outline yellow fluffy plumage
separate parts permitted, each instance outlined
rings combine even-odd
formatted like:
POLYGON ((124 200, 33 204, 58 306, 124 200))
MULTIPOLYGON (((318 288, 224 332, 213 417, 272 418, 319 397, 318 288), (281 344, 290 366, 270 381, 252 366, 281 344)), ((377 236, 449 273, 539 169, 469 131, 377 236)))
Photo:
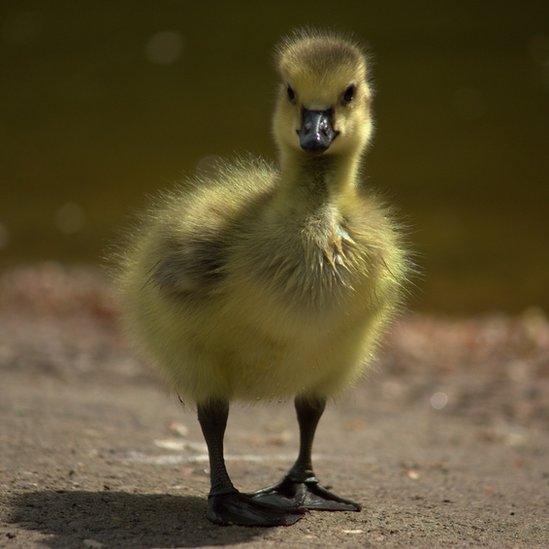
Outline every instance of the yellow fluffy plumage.
POLYGON ((247 400, 282 398, 296 395, 331 396, 355 381, 369 362, 381 333, 399 303, 408 265, 398 230, 387 210, 359 181, 359 162, 372 133, 371 98, 367 60, 356 45, 325 33, 298 34, 282 43, 276 56, 281 83, 272 127, 279 154, 278 168, 259 160, 243 160, 221 164, 213 176, 191 178, 159 200, 133 235, 121 261, 118 280, 126 325, 130 334, 146 354, 164 370, 176 391, 186 398, 202 403, 210 399, 247 400), (316 110, 330 109, 336 138, 324 154, 303 153, 297 137, 304 108, 316 110), (345 101, 351 88, 353 101, 345 101))

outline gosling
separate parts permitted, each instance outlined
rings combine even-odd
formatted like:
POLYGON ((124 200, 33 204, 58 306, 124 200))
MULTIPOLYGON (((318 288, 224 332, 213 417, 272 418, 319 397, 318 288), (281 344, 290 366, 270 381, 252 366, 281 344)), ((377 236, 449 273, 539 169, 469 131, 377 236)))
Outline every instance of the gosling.
POLYGON ((368 61, 362 50, 353 42, 333 34, 315 31, 295 33, 281 42, 275 53, 280 81, 272 128, 280 162, 276 168, 261 160, 241 160, 220 165, 214 175, 193 177, 159 199, 125 248, 118 278, 126 325, 140 348, 166 373, 174 389, 183 398, 197 404, 198 418, 209 452, 211 484, 206 515, 213 523, 258 526, 290 525, 301 518, 305 510, 358 511, 360 506, 329 491, 315 478, 311 457, 314 434, 328 399, 357 380, 371 359, 381 334, 400 302, 408 264, 398 228, 385 207, 360 183, 359 166, 373 129, 368 61), (300 431, 300 451, 294 464, 280 483, 251 494, 240 493, 232 483, 224 462, 223 443, 230 402, 280 399, 293 397, 300 431))

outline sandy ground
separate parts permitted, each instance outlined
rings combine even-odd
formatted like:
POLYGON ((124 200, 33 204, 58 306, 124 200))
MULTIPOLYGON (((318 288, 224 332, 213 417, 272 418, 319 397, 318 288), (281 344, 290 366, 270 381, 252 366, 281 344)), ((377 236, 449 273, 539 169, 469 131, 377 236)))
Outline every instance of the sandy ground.
MULTIPOLYGON (((388 337, 375 372, 328 410, 321 424, 315 449, 318 477, 341 494, 364 503, 361 513, 311 513, 291 528, 215 527, 205 519, 205 494, 208 488, 207 455, 192 409, 180 405, 149 368, 134 357, 117 332, 113 302, 100 275, 88 269, 64 269, 54 264, 3 273, 0 281, 0 547, 154 547, 230 545, 262 546, 442 546, 549 547, 548 511, 549 451, 549 324, 540 312, 532 309, 514 318, 498 315, 462 320, 416 316, 403 317, 388 337)), ((247 491, 279 479, 291 462, 297 447, 297 432, 290 404, 235 408, 231 415, 226 444, 230 471, 236 484, 247 491)))

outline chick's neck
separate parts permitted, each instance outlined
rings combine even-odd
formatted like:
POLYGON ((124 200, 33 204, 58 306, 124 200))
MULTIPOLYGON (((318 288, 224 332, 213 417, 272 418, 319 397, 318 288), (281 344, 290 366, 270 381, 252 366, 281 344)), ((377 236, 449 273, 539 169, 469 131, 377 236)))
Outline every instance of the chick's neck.
POLYGON ((328 206, 337 207, 352 199, 357 191, 358 172, 360 161, 360 152, 340 154, 309 155, 300 151, 287 151, 281 153, 280 163, 281 169, 276 201, 279 205, 290 207, 295 210, 314 210, 328 206))

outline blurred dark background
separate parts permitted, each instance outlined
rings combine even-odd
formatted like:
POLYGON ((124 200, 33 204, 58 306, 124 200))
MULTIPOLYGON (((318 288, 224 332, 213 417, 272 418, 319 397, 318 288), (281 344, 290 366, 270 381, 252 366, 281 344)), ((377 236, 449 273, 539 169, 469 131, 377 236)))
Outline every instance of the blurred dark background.
POLYGON ((0 6, 0 266, 46 260, 96 263, 131 211, 146 204, 147 195, 210 162, 213 155, 229 156, 244 149, 274 159, 270 128, 275 82, 272 60, 272 44, 294 27, 309 24, 353 32, 370 45, 375 61, 377 136, 365 163, 369 183, 395 203, 407 225, 422 273, 412 307, 458 314, 492 310, 519 311, 534 305, 549 309, 547 223, 549 212, 549 162, 547 128, 549 121, 549 2, 427 2, 331 2, 318 0, 295 2, 50 2, 1 1, 0 6))

